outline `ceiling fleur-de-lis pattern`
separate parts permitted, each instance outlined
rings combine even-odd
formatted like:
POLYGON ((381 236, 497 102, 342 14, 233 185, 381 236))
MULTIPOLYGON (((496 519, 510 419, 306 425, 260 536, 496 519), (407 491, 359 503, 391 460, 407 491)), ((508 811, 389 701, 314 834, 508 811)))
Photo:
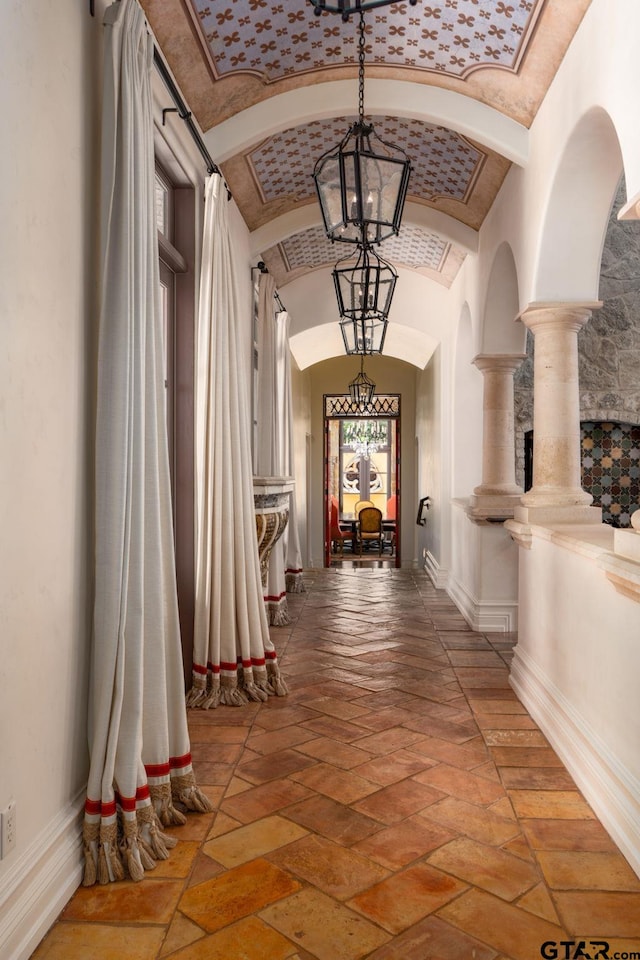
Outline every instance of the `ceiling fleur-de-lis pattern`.
MULTIPOLYGON (((412 162, 411 196, 428 201, 442 196, 464 202, 487 154, 470 144, 465 138, 451 130, 416 120, 385 117, 371 117, 377 136, 403 149, 412 162)), ((284 131, 267 139, 248 155, 264 203, 290 196, 302 202, 316 196, 312 175, 315 162, 324 152, 336 146, 355 119, 339 117, 311 123, 284 131)))
MULTIPOLYGON (((366 19, 367 40, 366 63, 427 70, 461 78, 483 67, 497 67, 516 72, 544 0, 441 0, 412 7, 406 1, 368 12, 366 19)), ((267 84, 300 73, 357 62, 357 16, 346 25, 334 14, 325 13, 317 18, 307 0, 190 0, 204 38, 210 50, 217 78, 240 72, 255 73, 267 84)))
MULTIPOLYGON (((322 227, 317 226, 298 232, 265 252, 265 261, 278 283, 307 270, 334 266, 338 260, 355 256, 356 252, 350 245, 332 243, 327 237, 322 227)), ((374 249, 378 255, 395 265, 441 274, 452 253, 452 245, 437 235, 419 227, 405 224, 398 235, 386 240, 374 249)), ((459 268, 459 261, 455 261, 454 272, 459 268)))
MULTIPOLYGON (((312 177, 315 160, 344 137, 357 111, 358 15, 345 24, 336 12, 316 16, 310 0, 140 0, 157 40, 237 204, 249 232, 257 238, 251 247, 283 285, 330 261, 321 229, 312 234, 305 227, 322 222, 312 177), (353 105, 331 109, 333 83, 353 83, 353 105), (305 92, 315 87, 305 123, 305 92), (247 124, 241 137, 237 122, 247 110, 247 124), (283 97, 282 123, 278 123, 278 98, 283 97), (276 244, 275 235, 288 238, 276 244), (296 233, 286 235, 296 222, 296 233)), ((405 149, 413 167, 400 237, 411 237, 399 253, 387 248, 384 257, 419 271, 438 283, 450 286, 510 170, 514 148, 501 152, 502 134, 465 138, 485 127, 478 105, 527 129, 534 120, 547 89, 591 0, 417 0, 416 6, 402 0, 364 13, 366 77, 377 84, 376 97, 388 81, 389 104, 402 99, 404 87, 411 93, 405 108, 377 107, 377 115, 369 114, 365 84, 364 110, 380 137, 405 149), (443 93, 457 97, 451 124, 443 120, 443 93), (442 228, 447 235, 431 246, 430 234, 442 228)))

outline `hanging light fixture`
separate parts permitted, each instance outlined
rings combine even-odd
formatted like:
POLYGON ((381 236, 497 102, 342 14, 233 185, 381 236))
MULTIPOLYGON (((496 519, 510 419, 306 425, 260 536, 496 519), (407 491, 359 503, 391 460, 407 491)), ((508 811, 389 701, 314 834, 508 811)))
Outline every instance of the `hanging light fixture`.
MULTIPOLYGON (((341 13, 343 21, 347 21, 352 13, 363 11, 389 5, 397 0, 338 0, 332 3, 325 0, 308 0, 314 8, 314 13, 319 16, 324 11, 341 13)), ((418 0, 409 0, 410 6, 415 6, 418 0)))
POLYGON ((356 254, 350 254, 338 262, 332 272, 340 316, 354 320, 385 320, 388 316, 397 279, 397 273, 394 267, 366 245, 358 246, 356 254))
POLYGON ((360 373, 349 384, 349 390, 352 402, 363 412, 367 411, 371 404, 374 395, 375 387, 375 383, 368 378, 364 372, 364 355, 361 355, 361 366, 360 373))
POLYGON ((336 5, 314 4, 321 8, 344 13, 356 9, 360 12, 358 57, 359 69, 359 116, 340 143, 326 151, 316 162, 313 174, 327 236, 332 240, 364 244, 378 243, 390 236, 398 234, 411 170, 411 162, 403 149, 384 140, 377 135, 372 124, 366 122, 364 114, 364 76, 365 34, 363 10, 380 4, 354 1, 356 6, 344 0, 336 5))
POLYGON ((359 354, 366 355, 382 354, 388 321, 372 319, 354 319, 340 318, 340 326, 346 354, 351 355, 359 354))

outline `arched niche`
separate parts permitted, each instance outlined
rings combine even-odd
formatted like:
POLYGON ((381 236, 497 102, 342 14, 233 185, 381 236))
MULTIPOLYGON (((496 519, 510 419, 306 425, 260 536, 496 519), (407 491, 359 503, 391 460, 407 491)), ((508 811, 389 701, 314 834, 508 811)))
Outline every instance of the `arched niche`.
POLYGON ((531 300, 540 303, 567 302, 592 302, 597 300, 601 254, 610 207, 623 166, 618 138, 610 117, 603 109, 596 107, 588 111, 574 127, 561 154, 550 191, 540 236, 536 269, 531 300))
POLYGON ((519 296, 518 281, 515 261, 510 245, 505 242, 498 247, 492 265, 488 281, 481 335, 481 347, 478 352, 485 354, 523 354, 526 340, 526 329, 517 318, 519 311, 519 296))

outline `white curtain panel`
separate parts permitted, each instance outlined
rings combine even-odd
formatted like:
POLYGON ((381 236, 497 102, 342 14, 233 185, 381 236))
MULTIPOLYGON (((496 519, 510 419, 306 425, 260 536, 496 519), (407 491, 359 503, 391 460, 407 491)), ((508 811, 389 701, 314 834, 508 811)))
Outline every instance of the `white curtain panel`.
MULTIPOLYGON (((197 324, 195 422, 196 462, 196 581, 193 682, 187 701, 190 706, 209 708, 220 704, 240 705, 249 700, 266 700, 269 695, 287 693, 279 672, 276 652, 270 636, 263 598, 254 507, 247 376, 250 364, 242 362, 238 344, 238 330, 247 322, 239 308, 238 292, 240 279, 229 232, 227 191, 221 177, 215 173, 206 182, 202 264, 197 324)), ((242 262, 243 280, 248 283, 249 268, 242 262)))
POLYGON ((91 761, 84 820, 85 885, 129 877, 138 881, 175 843, 159 827, 185 822, 184 809, 211 810, 210 801, 195 787, 187 725, 177 600, 166 424, 154 188, 154 162, 150 80, 153 47, 142 12, 134 0, 121 0, 106 11, 102 176, 102 294, 99 332, 96 442, 95 595, 89 723, 91 761))
MULTIPOLYGON (((277 404, 276 415, 280 451, 280 465, 284 475, 295 477, 294 447, 293 443, 294 427, 291 375, 291 356, 289 344, 289 334, 290 320, 287 311, 280 311, 276 318, 276 356, 277 404)), ((296 503, 296 486, 290 495, 290 508, 289 521, 283 538, 285 555, 285 580, 287 593, 305 593, 296 503)))
MULTIPOLYGON (((284 471, 284 450, 281 417, 282 376, 283 371, 278 362, 275 300, 276 284, 271 274, 261 273, 259 279, 258 324, 258 365, 257 390, 258 400, 255 475, 276 477, 291 476, 284 471)), ((291 622, 286 594, 285 562, 288 524, 284 532, 272 548, 268 565, 266 590, 264 598, 269 624, 276 626, 285 626, 291 622)))

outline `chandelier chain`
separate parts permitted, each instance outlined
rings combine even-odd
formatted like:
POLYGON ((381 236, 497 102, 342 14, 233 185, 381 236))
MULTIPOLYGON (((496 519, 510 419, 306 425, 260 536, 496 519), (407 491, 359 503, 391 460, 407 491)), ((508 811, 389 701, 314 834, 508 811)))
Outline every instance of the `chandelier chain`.
POLYGON ((359 65, 359 122, 362 126, 364 122, 364 90, 365 68, 365 24, 364 13, 360 9, 359 28, 358 61, 359 65))

